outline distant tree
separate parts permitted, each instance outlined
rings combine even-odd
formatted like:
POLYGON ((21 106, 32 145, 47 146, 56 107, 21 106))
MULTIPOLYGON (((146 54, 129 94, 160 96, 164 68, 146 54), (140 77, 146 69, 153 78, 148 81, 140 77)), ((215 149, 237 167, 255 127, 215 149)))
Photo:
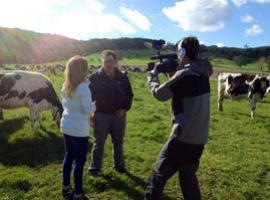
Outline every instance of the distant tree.
POLYGON ((171 42, 167 42, 165 46, 164 45, 164 49, 169 50, 173 50, 174 52, 176 45, 175 44, 171 42))
POLYGON ((270 71, 270 56, 269 56, 265 59, 268 71, 270 71))
POLYGON ((247 65, 248 62, 246 57, 241 55, 239 56, 235 56, 234 55, 233 60, 236 64, 238 66, 241 68, 242 66, 247 65))
POLYGON ((257 66, 261 72, 262 70, 263 72, 263 68, 265 68, 267 64, 266 63, 266 58, 264 57, 260 57, 262 58, 259 58, 257 66))
POLYGON ((116 51, 117 57, 119 61, 123 60, 123 56, 121 51, 117 50, 119 51, 116 51))

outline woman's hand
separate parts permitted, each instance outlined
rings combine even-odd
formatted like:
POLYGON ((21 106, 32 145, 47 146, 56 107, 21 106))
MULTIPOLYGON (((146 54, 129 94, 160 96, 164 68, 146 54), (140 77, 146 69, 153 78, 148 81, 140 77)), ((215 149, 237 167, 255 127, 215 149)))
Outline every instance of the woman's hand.
POLYGON ((91 114, 89 118, 89 123, 91 127, 94 127, 94 114, 91 114))

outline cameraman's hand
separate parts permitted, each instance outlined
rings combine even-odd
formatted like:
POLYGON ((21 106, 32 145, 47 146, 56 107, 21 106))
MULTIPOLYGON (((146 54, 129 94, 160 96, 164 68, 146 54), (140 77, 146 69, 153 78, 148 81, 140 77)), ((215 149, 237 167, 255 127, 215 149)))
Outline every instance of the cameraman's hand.
POLYGON ((177 71, 171 71, 173 72, 169 72, 168 74, 171 79, 172 75, 173 77, 176 72, 177 71))
POLYGON ((149 77, 148 75, 147 81, 150 85, 150 88, 153 83, 155 84, 159 83, 158 76, 159 72, 157 68, 157 66, 156 66, 153 68, 154 69, 149 72, 149 77))
POLYGON ((150 73, 156 76, 160 73, 159 72, 157 68, 157 67, 156 65, 153 69, 153 70, 150 71, 150 73))

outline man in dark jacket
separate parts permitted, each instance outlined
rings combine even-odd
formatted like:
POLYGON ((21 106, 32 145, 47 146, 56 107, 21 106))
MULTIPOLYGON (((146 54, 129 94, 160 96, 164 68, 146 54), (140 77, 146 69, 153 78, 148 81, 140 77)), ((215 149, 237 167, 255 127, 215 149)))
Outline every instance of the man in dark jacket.
POLYGON ((166 82, 160 85, 158 78, 158 72, 156 67, 150 74, 149 83, 151 91, 154 97, 161 101, 172 99, 173 123, 171 134, 160 153, 153 171, 149 178, 149 181, 145 193, 145 199, 150 200, 157 200, 161 199, 163 189, 167 180, 179 171, 179 179, 184 199, 189 200, 197 200, 201 199, 200 191, 196 175, 196 172, 199 166, 199 161, 208 137, 210 110, 210 88, 209 77, 212 73, 212 67, 208 61, 198 60, 199 46, 199 41, 194 37, 186 37, 179 43, 177 52, 179 63, 185 67, 179 70, 166 82))
POLYGON ((114 169, 122 173, 126 172, 125 163, 123 157, 123 141, 126 123, 126 112, 131 108, 133 96, 132 89, 128 77, 117 68, 117 57, 114 51, 108 50, 103 51, 101 56, 102 66, 99 70, 90 76, 90 88, 92 93, 92 97, 96 102, 96 111, 92 119, 94 127, 94 144, 92 152, 92 162, 88 170, 93 175, 97 175, 101 171, 104 145, 108 134, 110 134, 112 139, 113 147, 114 169))

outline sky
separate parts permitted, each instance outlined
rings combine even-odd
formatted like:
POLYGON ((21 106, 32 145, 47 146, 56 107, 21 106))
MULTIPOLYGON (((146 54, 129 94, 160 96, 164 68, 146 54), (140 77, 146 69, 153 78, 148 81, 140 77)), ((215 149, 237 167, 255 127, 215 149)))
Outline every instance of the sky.
POLYGON ((251 47, 270 45, 270 0, 124 0, 36 0, 0 0, 0 27, 19 28, 44 33, 53 33, 63 35, 74 39, 87 40, 95 38, 141 37, 155 39, 164 39, 167 41, 175 43, 185 36, 197 36, 201 43, 207 45, 216 45, 220 47, 226 46, 235 47, 243 47, 247 45, 251 47))

